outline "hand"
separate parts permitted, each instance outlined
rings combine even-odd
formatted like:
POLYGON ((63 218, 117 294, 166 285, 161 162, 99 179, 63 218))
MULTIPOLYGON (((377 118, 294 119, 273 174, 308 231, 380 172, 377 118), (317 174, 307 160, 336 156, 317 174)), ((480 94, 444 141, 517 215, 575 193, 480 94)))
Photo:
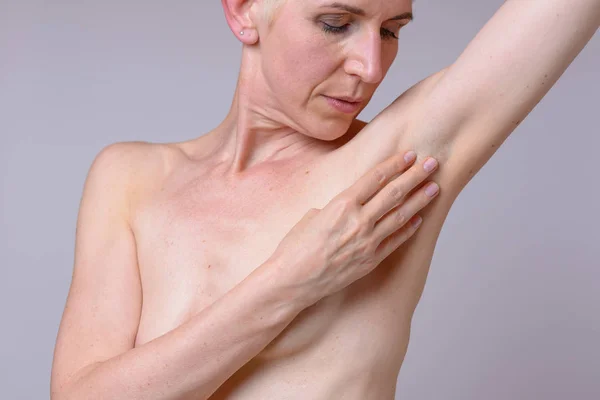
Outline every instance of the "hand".
POLYGON ((413 165, 414 159, 405 160, 404 155, 395 155, 368 172, 353 185, 338 195, 322 209, 310 209, 281 241, 271 258, 285 270, 284 284, 296 291, 302 302, 308 307, 319 300, 340 290, 366 275, 416 232, 421 218, 415 215, 437 196, 439 189, 432 181, 412 194, 409 193, 425 180, 437 167, 437 161, 429 157, 421 163, 413 165), (434 169, 428 172, 424 166, 429 159, 434 161, 434 169), (425 191, 430 185, 437 190, 429 196, 425 191))

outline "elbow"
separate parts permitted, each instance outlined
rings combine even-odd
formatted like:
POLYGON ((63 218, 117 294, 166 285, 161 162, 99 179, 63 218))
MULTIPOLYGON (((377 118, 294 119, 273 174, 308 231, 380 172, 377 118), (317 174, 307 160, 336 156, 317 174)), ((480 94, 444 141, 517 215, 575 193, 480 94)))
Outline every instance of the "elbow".
POLYGON ((74 399, 79 400, 88 398, 88 396, 75 395, 77 387, 81 386, 80 382, 101 364, 100 362, 95 362, 79 370, 68 378, 60 379, 58 375, 51 378, 50 396, 50 400, 67 400, 74 399))
POLYGON ((58 387, 54 387, 57 385, 51 385, 50 396, 50 400, 68 400, 74 397, 71 394, 72 390, 69 389, 73 386, 71 385, 58 385, 58 387))

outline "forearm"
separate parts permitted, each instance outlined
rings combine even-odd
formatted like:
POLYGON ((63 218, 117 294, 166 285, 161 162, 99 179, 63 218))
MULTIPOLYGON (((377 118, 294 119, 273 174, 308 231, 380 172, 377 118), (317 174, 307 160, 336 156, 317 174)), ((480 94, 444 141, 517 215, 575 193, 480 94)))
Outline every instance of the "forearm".
POLYGON ((272 264, 265 263, 225 295, 181 326, 141 346, 99 364, 86 374, 70 384, 64 394, 52 397, 57 400, 106 399, 116 400, 135 399, 154 400, 181 399, 193 392, 197 399, 206 399, 233 374, 262 350, 287 326, 304 307, 290 298, 292 293, 278 283, 276 278, 277 270, 272 264))

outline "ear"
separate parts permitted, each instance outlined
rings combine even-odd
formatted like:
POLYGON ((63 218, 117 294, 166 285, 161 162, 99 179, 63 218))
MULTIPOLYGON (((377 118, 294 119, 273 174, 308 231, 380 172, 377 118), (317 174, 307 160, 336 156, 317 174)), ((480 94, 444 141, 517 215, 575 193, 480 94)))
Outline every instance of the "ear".
POLYGON ((221 0, 228 24, 236 37, 243 43, 247 45, 252 45, 258 42, 258 32, 255 21, 253 19, 253 9, 256 5, 256 0, 221 0))

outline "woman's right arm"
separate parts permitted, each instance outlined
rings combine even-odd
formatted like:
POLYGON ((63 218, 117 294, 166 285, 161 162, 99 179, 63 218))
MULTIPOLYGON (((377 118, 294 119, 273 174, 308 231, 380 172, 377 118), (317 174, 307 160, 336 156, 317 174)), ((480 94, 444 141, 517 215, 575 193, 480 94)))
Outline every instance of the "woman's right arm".
POLYGON ((345 287, 370 272, 389 254, 413 235, 417 229, 413 216, 435 197, 426 195, 423 187, 411 194, 431 173, 420 164, 404 172, 412 163, 397 155, 378 165, 351 187, 337 196, 322 210, 311 209, 283 239, 272 256, 229 292, 179 327, 137 348, 133 348, 141 311, 142 298, 134 238, 129 225, 127 193, 123 188, 132 187, 127 177, 140 175, 127 173, 128 165, 135 165, 135 144, 117 144, 106 149, 96 158, 86 181, 78 222, 74 274, 58 336, 52 373, 51 388, 52 400, 111 399, 183 399, 192 392, 199 398, 207 399, 231 376, 269 344, 305 308, 345 287))
MULTIPOLYGON (((177 328, 139 347, 128 350, 107 360, 93 364, 76 379, 54 395, 52 400, 133 399, 184 399, 193 392, 197 399, 207 399, 231 376, 265 347, 290 323, 301 310, 283 296, 278 296, 277 285, 269 276, 270 267, 260 267, 260 273, 254 273, 214 303, 177 328)), ((101 346, 106 347, 111 343, 105 338, 101 346)), ((113 332, 111 337, 118 339, 117 333, 113 332)))
POLYGON ((147 143, 119 143, 106 147, 94 160, 85 183, 77 224, 74 266, 72 280, 57 338, 51 377, 51 396, 52 400, 133 399, 181 399, 192 391, 202 395, 197 398, 207 398, 236 371, 256 355, 282 331, 301 310, 272 275, 279 269, 267 262, 221 298, 177 328, 139 347, 134 347, 142 307, 142 291, 137 261, 135 240, 128 222, 129 194, 127 188, 132 188, 132 169, 147 143))

